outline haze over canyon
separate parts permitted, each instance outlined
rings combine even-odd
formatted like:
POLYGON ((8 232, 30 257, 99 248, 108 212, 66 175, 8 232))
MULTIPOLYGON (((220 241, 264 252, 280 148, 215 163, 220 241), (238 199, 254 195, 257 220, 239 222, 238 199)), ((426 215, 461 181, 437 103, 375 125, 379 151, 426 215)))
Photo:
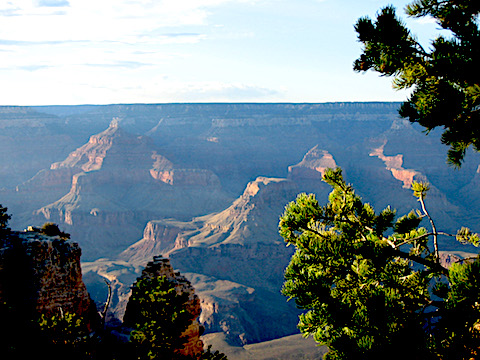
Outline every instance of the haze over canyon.
MULTIPOLYGON (((109 318, 112 322, 122 319, 131 285, 153 256, 163 255, 191 281, 199 296, 202 309, 200 321, 208 333, 223 332, 229 344, 243 345, 295 334, 298 310, 280 294, 284 270, 294 250, 286 246, 278 234, 278 220, 286 204, 302 192, 314 192, 321 203, 326 203, 330 188, 320 180, 325 169, 340 166, 359 194, 379 211, 391 203, 399 216, 419 206, 409 187, 414 180, 429 181, 431 188, 426 201, 441 230, 453 231, 462 224, 478 232, 480 190, 480 155, 471 151, 460 171, 446 165, 446 148, 435 131, 426 136, 421 129, 398 117, 398 103, 325 103, 320 104, 163 104, 84 106, 0 107, 0 202, 13 215, 9 227, 20 229, 53 221, 81 246, 84 280, 90 293, 99 306, 106 298, 105 277, 113 283, 114 295, 109 318)), ((454 253, 458 250, 452 242, 441 238, 442 248, 454 253)))

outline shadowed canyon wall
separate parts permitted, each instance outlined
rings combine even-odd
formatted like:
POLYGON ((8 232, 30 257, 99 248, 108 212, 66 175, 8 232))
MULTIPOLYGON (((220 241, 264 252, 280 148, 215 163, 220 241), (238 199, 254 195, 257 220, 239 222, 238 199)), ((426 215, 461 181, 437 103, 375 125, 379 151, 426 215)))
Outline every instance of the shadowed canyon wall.
MULTIPOLYGON (((326 202, 330 190, 320 179, 326 167, 341 166, 347 181, 378 211, 390 204, 402 215, 419 205, 408 188, 413 180, 429 181, 431 188, 426 200, 431 213, 443 231, 455 231, 460 224, 477 230, 480 221, 479 154, 470 152, 461 170, 455 172, 445 164, 446 150, 435 130, 428 137, 416 126, 398 117, 398 103, 326 103, 322 104, 159 104, 91 106, 0 107, 0 201, 13 215, 11 226, 17 228, 54 221, 79 243, 83 251, 84 280, 99 307, 107 296, 103 278, 112 281, 114 296, 109 319, 121 319, 128 299, 129 288, 153 256, 163 255, 192 282, 197 291, 203 311, 200 320, 207 332, 222 331, 230 343, 240 345, 296 333, 297 309, 280 294, 284 268, 292 254, 277 233, 278 220, 286 204, 300 192, 314 192, 321 203, 326 202)), ((441 247, 451 251, 456 250, 450 239, 441 238, 441 247)))

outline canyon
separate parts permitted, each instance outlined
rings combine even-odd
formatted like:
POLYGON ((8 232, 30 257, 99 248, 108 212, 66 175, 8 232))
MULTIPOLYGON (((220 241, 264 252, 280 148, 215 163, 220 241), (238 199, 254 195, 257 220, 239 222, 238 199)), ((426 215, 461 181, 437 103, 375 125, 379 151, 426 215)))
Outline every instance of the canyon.
MULTIPOLYGON (((130 297, 127 302, 125 316, 120 326, 105 325, 107 304, 101 313, 91 298, 83 281, 80 259, 81 250, 78 244, 68 239, 68 234, 46 235, 42 229, 30 227, 23 231, 2 230, 0 238, 0 310, 3 321, 1 348, 3 358, 32 357, 37 355, 62 358, 67 354, 48 346, 51 340, 59 346, 68 344, 66 338, 76 333, 76 341, 91 341, 89 359, 105 350, 111 354, 116 352, 119 347, 129 352, 129 347, 123 347, 127 339, 131 338, 131 330, 136 328, 144 310, 138 299, 130 297), (61 323, 71 321, 71 317, 80 319, 73 328, 63 328, 61 323), (38 323, 43 329, 39 332, 38 323)), ((184 298, 184 327, 180 331, 183 341, 171 349, 174 353, 194 359, 201 359, 204 345, 200 337, 203 331, 198 321, 201 311, 200 300, 190 282, 170 265, 169 260, 155 255, 146 265, 133 285, 134 288, 139 281, 160 278, 165 279, 174 291, 176 298, 184 298)), ((81 349, 71 344, 69 356, 81 355, 81 349)), ((106 286, 111 289, 109 282, 105 276, 106 286)))
MULTIPOLYGON (((441 144, 436 130, 426 136, 421 129, 398 117, 398 103, 326 103, 322 104, 156 104, 85 106, 0 107, 0 203, 12 213, 11 227, 17 229, 54 221, 77 242, 83 251, 83 279, 92 297, 100 307, 107 297, 104 278, 112 283, 113 296, 108 319, 113 323, 122 319, 132 284, 152 257, 162 255, 191 282, 197 293, 202 310, 199 319, 207 334, 222 332, 226 342, 239 346, 296 334, 298 309, 280 294, 284 270, 293 251, 278 235, 278 220, 285 206, 301 192, 315 193, 320 203, 326 203, 330 188, 320 180, 326 168, 341 166, 346 178, 363 198, 379 211, 390 204, 401 215, 419 206, 409 187, 414 180, 429 181, 431 188, 426 201, 431 213, 443 231, 454 231, 463 224, 478 232, 480 155, 470 151, 460 171, 449 168, 445 162, 447 148, 441 144)), ((449 238, 440 238, 442 249, 451 253, 461 251, 449 238)))

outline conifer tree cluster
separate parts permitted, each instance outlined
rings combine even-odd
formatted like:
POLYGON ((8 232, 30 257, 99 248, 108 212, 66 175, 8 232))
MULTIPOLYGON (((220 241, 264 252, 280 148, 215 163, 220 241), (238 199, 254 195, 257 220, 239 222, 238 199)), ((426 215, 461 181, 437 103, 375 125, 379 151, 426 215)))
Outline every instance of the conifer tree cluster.
POLYGON ((184 358, 175 350, 181 349, 186 341, 183 334, 192 320, 187 308, 187 304, 189 297, 188 293, 182 293, 178 294, 173 283, 164 277, 141 278, 134 284, 125 315, 124 324, 133 328, 130 336, 135 356, 141 359, 180 359, 184 358))
POLYGON ((465 259, 446 267, 440 262, 439 236, 452 236, 461 243, 479 246, 479 236, 464 227, 453 235, 437 230, 434 220, 430 217, 425 201, 428 190, 427 183, 414 183, 412 187, 421 208, 397 219, 395 211, 388 207, 377 214, 371 205, 362 201, 351 186, 344 181, 340 168, 327 170, 323 179, 333 188, 327 205, 321 207, 314 195, 299 194, 295 202, 289 203, 280 221, 280 233, 288 244, 295 246, 296 250, 286 271, 283 294, 295 301, 298 307, 306 311, 300 316, 299 329, 306 335, 312 335, 316 341, 331 348, 325 359, 470 359, 480 357, 480 258, 465 259))
MULTIPOLYGON (((340 169, 328 169, 323 178, 333 189, 325 206, 320 205, 313 194, 300 194, 294 202, 288 204, 280 220, 280 233, 288 245, 294 245, 296 250, 285 272, 285 281, 282 292, 305 311, 300 317, 299 328, 307 336, 312 335, 316 341, 330 348, 325 359, 480 359, 480 255, 459 260, 448 266, 440 261, 439 236, 451 237, 462 243, 479 247, 480 241, 478 235, 463 227, 455 235, 439 231, 428 210, 425 200, 429 187, 427 183, 413 182, 413 194, 419 201, 419 209, 397 218, 396 212, 388 207, 377 214, 370 204, 364 202, 344 180, 340 169)), ((434 39, 429 50, 425 49, 397 16, 392 5, 381 9, 374 22, 369 17, 360 18, 355 26, 359 40, 364 46, 363 52, 353 65, 356 71, 372 70, 393 78, 393 85, 398 89, 412 89, 411 97, 401 106, 400 115, 420 124, 428 132, 437 127, 443 127, 442 142, 450 146, 447 158, 452 165, 460 167, 468 148, 480 149, 480 35, 479 24, 480 2, 476 0, 415 0, 404 9, 410 17, 432 17, 449 35, 434 39)))

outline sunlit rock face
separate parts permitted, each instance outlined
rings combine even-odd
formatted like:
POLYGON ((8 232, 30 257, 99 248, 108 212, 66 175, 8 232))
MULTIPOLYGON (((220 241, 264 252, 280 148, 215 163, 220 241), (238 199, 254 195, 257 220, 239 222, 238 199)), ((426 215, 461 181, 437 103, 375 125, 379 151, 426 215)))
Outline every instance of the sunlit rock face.
POLYGON ((202 313, 199 320, 208 332, 225 332, 229 343, 237 345, 244 345, 291 334, 296 332, 297 313, 291 304, 287 304, 279 291, 283 281, 283 274, 294 249, 286 247, 277 230, 278 217, 286 202, 294 199, 298 191, 296 184, 286 179, 259 177, 248 183, 242 195, 223 211, 196 218, 189 222, 181 222, 173 220, 163 220, 151 221, 146 226, 143 239, 130 247, 120 255, 122 260, 135 266, 146 263, 152 254, 159 253, 169 256, 173 264, 190 279, 197 290, 201 303, 202 313), (275 318, 283 320, 273 328, 269 325, 275 318), (272 227, 265 224, 276 224, 272 227))
POLYGON ((318 144, 316 146, 309 150, 305 155, 301 162, 295 165, 288 167, 289 178, 293 180, 315 180, 320 181, 325 172, 326 169, 330 168, 334 169, 338 166, 333 157, 328 151, 320 149, 318 144))
POLYGON ((399 181, 403 183, 402 187, 410 190, 415 177, 419 178, 420 173, 412 169, 407 169, 403 168, 403 154, 398 154, 394 156, 388 156, 384 155, 384 148, 387 142, 386 141, 379 147, 375 149, 368 155, 377 157, 384 162, 386 169, 391 172, 394 178, 399 181))
POLYGON ((93 330, 98 323, 98 316, 95 305, 91 299, 83 282, 80 264, 81 251, 77 243, 57 237, 46 236, 34 231, 14 232, 0 239, 0 301, 4 301, 31 319, 38 319, 42 314, 48 317, 61 316, 66 313, 75 314, 85 319, 87 330, 93 330))
POLYGON ((113 121, 106 130, 96 135, 91 136, 89 142, 71 153, 64 161, 52 164, 50 169, 43 175, 31 180, 29 184, 30 188, 40 190, 45 182, 64 184, 71 184, 68 192, 55 201, 34 211, 34 221, 40 223, 47 221, 58 223, 79 240, 87 259, 116 255, 141 237, 143 227, 150 219, 159 219, 172 216, 181 219, 188 219, 194 216, 219 209, 228 204, 231 198, 223 191, 218 177, 209 170, 180 168, 158 153, 151 139, 144 136, 138 136, 128 133, 119 126, 117 121, 113 121))
MULTIPOLYGON (((290 259, 293 248, 287 248, 278 234, 278 220, 288 202, 301 192, 314 193, 321 205, 326 205, 331 188, 320 179, 326 168, 340 166, 346 179, 363 199, 379 211, 389 205, 397 209, 398 217, 419 206, 409 187, 414 180, 429 181, 431 189, 425 199, 439 229, 454 233, 462 224, 478 231, 480 205, 480 154, 469 152, 461 170, 453 170, 445 164, 446 150, 435 130, 426 137, 420 127, 398 117, 398 103, 327 103, 323 104, 162 104, 24 108, 0 108, 0 203, 12 213, 11 228, 21 228, 31 224, 40 226, 46 221, 56 222, 79 243, 83 251, 84 280, 100 309, 107 296, 104 277, 112 282, 113 296, 108 319, 122 319, 131 285, 154 255, 163 254, 194 284, 204 310, 199 319, 208 332, 223 331, 229 342, 240 345, 296 333, 298 320, 294 304, 280 295, 284 268, 290 259)), ((450 238, 441 237, 441 247, 451 251, 457 244, 450 238)))

